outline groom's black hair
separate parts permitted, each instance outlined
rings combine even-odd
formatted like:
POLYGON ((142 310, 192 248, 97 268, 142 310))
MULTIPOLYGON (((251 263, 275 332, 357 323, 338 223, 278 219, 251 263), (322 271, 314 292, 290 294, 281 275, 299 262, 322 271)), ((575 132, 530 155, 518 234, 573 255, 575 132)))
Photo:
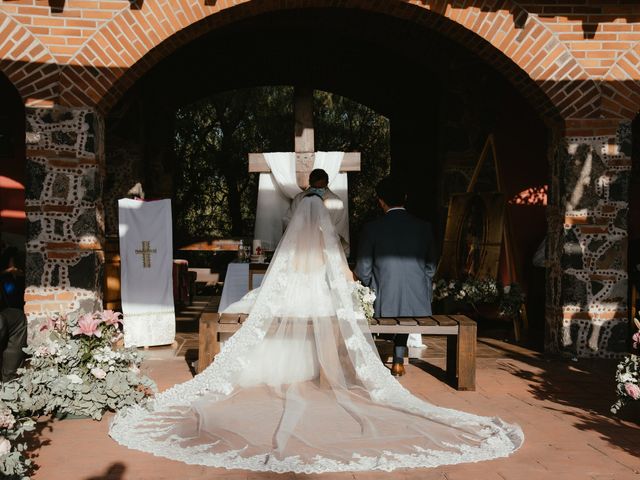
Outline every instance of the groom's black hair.
POLYGON ((326 171, 322 169, 315 169, 310 172, 309 179, 309 184, 311 185, 319 181, 323 181, 327 183, 328 184, 329 183, 329 179, 328 175, 326 171))
POLYGON ((395 178, 389 176, 381 180, 376 187, 376 194, 381 199, 390 207, 396 207, 403 206, 406 201, 406 191, 402 182, 395 178))

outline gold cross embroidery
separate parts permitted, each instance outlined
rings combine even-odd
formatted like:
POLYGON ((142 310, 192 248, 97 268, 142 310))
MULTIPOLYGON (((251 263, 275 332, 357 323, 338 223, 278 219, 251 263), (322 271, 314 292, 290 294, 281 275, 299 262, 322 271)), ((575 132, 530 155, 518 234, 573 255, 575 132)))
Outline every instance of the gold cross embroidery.
POLYGON ((157 253, 157 249, 150 249, 150 241, 142 241, 142 250, 135 250, 135 253, 142 255, 143 268, 151 268, 151 254, 157 253))

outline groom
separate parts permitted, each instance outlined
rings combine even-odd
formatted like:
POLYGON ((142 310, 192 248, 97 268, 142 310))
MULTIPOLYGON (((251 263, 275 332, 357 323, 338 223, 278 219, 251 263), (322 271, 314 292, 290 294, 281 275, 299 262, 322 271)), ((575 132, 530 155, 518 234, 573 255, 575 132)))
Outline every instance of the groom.
MULTIPOLYGON (((367 224, 362 232, 358 248, 358 258, 355 273, 361 282, 375 291, 376 297, 374 308, 376 317, 422 317, 431 315, 432 279, 436 265, 436 255, 431 225, 409 214, 405 209, 406 193, 402 184, 392 177, 387 177, 377 185, 376 190, 379 205, 384 212, 383 216, 367 224)), ((394 340, 393 366, 391 372, 395 376, 404 375, 403 357, 407 342, 408 334, 397 334, 385 337, 394 340)))

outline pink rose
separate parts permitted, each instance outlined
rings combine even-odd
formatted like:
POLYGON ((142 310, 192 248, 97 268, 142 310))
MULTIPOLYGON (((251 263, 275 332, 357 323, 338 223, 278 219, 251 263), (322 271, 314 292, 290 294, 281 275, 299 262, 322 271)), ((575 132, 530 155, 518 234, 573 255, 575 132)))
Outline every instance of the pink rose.
POLYGON ((40 327, 40 331, 50 330, 51 331, 55 330, 58 331, 63 331, 67 320, 65 316, 54 316, 52 317, 48 317, 40 327))
POLYGON ((625 383, 625 390, 626 392, 632 399, 637 400, 640 398, 640 387, 637 385, 633 383, 625 383))
POLYGON ((122 317, 121 319, 122 314, 118 312, 114 312, 113 310, 105 310, 101 313, 101 317, 104 322, 108 325, 117 325, 118 323, 122 323, 122 317))
POLYGON ((47 330, 53 330, 55 327, 56 323, 54 319, 50 317, 48 317, 43 323, 40 328, 40 332, 47 330))
POLYGON ((640 346, 640 332, 636 332, 632 337, 633 343, 633 347, 634 349, 638 349, 640 346))
POLYGON ((85 314, 80 317, 77 327, 73 330, 73 335, 77 335, 81 334, 91 337, 89 336, 101 337, 102 334, 99 327, 102 322, 102 318, 97 318, 92 314, 85 314))

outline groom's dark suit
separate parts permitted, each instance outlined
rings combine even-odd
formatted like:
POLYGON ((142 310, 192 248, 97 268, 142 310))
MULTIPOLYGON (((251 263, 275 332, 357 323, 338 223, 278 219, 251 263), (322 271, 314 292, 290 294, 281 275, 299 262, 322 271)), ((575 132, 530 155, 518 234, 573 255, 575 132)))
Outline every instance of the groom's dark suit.
MULTIPOLYGON (((418 317, 431 315, 432 279, 436 265, 436 257, 431 224, 414 217, 403 209, 390 209, 385 215, 367 224, 361 235, 358 248, 358 259, 355 273, 362 283, 376 291, 376 300, 374 305, 376 317, 418 317)), ((397 335, 395 340, 396 346, 406 346, 407 335, 397 335)))

